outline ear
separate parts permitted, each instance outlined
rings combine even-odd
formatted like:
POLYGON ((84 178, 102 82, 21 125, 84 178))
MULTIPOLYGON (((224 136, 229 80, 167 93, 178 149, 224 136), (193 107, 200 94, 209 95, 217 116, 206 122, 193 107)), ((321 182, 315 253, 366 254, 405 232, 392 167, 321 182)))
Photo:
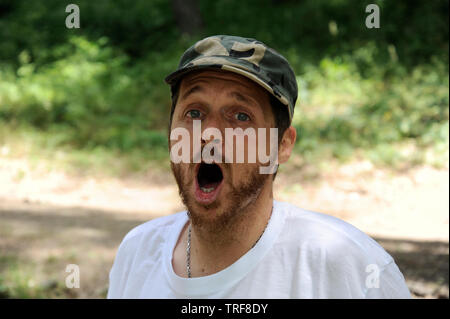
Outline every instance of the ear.
POLYGON ((291 127, 287 128, 283 135, 282 139, 279 146, 278 155, 278 163, 281 164, 286 163, 289 158, 295 144, 296 138, 296 131, 294 127, 290 126, 291 127))

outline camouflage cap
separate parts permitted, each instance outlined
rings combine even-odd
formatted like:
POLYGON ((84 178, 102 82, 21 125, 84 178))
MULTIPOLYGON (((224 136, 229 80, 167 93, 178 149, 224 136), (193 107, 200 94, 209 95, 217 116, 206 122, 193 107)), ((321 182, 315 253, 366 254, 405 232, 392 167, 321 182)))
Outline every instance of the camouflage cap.
POLYGON ((182 56, 177 70, 166 77, 165 81, 173 87, 181 77, 194 70, 215 68, 236 73, 246 77, 254 81, 260 85, 276 98, 283 104, 287 106, 290 120, 291 122, 294 112, 294 107, 297 99, 298 91, 296 78, 293 70, 286 59, 280 54, 260 41, 250 38, 244 38, 236 36, 220 35, 216 35, 200 40, 184 52, 182 56))

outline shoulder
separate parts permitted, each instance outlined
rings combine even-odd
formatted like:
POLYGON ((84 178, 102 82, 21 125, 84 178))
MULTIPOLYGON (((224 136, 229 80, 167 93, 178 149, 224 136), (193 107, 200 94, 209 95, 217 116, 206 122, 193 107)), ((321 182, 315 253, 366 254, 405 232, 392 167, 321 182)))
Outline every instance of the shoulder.
POLYGON ((393 259, 376 241, 353 225, 341 219, 323 213, 306 210, 298 207, 289 203, 277 202, 277 206, 285 216, 284 230, 282 233, 282 241, 289 245, 293 245, 297 248, 309 249, 327 255, 328 258, 341 260, 344 259, 355 258, 366 263, 374 263, 384 265, 391 263, 393 259))
POLYGON ((109 275, 109 283, 108 298, 121 298, 124 294, 131 276, 135 280, 139 280, 139 276, 137 270, 150 259, 154 263, 161 259, 165 245, 171 237, 176 235, 172 229, 187 219, 185 212, 180 212, 172 215, 156 218, 135 227, 127 233, 120 244, 109 275))
POLYGON ((156 259, 162 255, 165 244, 175 233, 172 229, 187 218, 184 211, 179 213, 153 219, 135 227, 127 233, 118 248, 113 265, 113 273, 129 271, 132 264, 138 263, 149 257, 156 259))
POLYGON ((306 269, 310 269, 311 275, 318 276, 317 284, 320 291, 329 298, 410 298, 410 294, 402 274, 392 257, 372 238, 354 226, 338 218, 321 213, 305 210, 287 203, 278 203, 279 212, 284 214, 285 219, 283 230, 277 243, 276 253, 294 258, 296 265, 301 265, 306 269))
POLYGON ((162 217, 159 217, 139 225, 130 230, 125 236, 119 246, 116 258, 125 259, 131 258, 142 249, 146 249, 146 254, 152 254, 161 248, 161 244, 167 241, 168 237, 174 234, 171 228, 175 227, 185 219, 186 219, 186 211, 181 212, 162 217))
POLYGON ((127 233, 122 241, 121 246, 131 244, 131 243, 140 241, 143 239, 150 239, 151 237, 156 238, 161 236, 164 237, 171 233, 167 232, 173 226, 182 221, 186 213, 185 211, 180 212, 166 216, 156 218, 146 222, 137 226, 132 229, 127 233))

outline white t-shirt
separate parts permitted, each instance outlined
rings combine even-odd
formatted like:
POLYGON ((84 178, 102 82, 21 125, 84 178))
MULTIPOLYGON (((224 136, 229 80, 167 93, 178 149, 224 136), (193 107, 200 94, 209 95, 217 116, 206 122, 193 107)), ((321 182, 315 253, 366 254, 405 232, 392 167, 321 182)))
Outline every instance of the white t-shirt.
POLYGON ((233 264, 219 272, 204 277, 184 278, 177 275, 173 270, 172 263, 173 250, 183 228, 188 220, 186 211, 152 220, 136 227, 127 234, 119 247, 110 275, 108 298, 234 298, 238 299, 255 298, 411 298, 403 276, 393 259, 381 246, 368 236, 353 226, 337 218, 323 214, 304 210, 290 204, 274 201, 273 211, 266 230, 255 246, 233 264))

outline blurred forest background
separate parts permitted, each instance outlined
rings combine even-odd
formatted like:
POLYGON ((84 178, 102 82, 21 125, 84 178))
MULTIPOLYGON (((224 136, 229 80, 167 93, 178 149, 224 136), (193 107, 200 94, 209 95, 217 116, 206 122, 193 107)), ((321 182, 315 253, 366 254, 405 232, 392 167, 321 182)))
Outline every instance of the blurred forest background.
MULTIPOLYGON (((65 25, 67 0, 0 0, 0 156, 7 158, 51 159, 53 165, 86 176, 101 172, 110 176, 138 175, 149 170, 165 172, 168 168, 167 131, 171 92, 162 79, 175 69, 184 50, 203 37, 218 34, 238 35, 255 38, 273 47, 287 58, 295 70, 299 87, 299 98, 293 123, 299 135, 291 170, 297 172, 309 171, 300 177, 316 176, 324 163, 337 162, 344 165, 358 159, 373 168, 388 168, 397 174, 419 166, 448 172, 449 124, 449 35, 448 0, 416 1, 276 0, 241 1, 225 0, 117 0, 75 0, 80 9, 80 29, 68 29, 65 25), (370 2, 380 6, 380 29, 367 29, 365 8, 370 2)), ((42 285, 25 280, 20 270, 20 258, 12 254, 14 244, 5 239, 7 234, 14 235, 7 224, 12 218, 4 206, 0 241, 0 294, 11 297, 47 297, 72 295, 50 279, 42 285)), ((448 239, 445 247, 447 263, 442 266, 447 273, 437 286, 447 285, 445 298, 448 298, 448 239)), ((50 268, 55 262, 55 254, 44 257, 50 268)), ((23 169, 13 176, 17 182, 26 177, 23 169)), ((105 290, 95 291, 85 296, 104 296, 105 290)), ((294 194, 297 188, 288 190, 294 194)))

